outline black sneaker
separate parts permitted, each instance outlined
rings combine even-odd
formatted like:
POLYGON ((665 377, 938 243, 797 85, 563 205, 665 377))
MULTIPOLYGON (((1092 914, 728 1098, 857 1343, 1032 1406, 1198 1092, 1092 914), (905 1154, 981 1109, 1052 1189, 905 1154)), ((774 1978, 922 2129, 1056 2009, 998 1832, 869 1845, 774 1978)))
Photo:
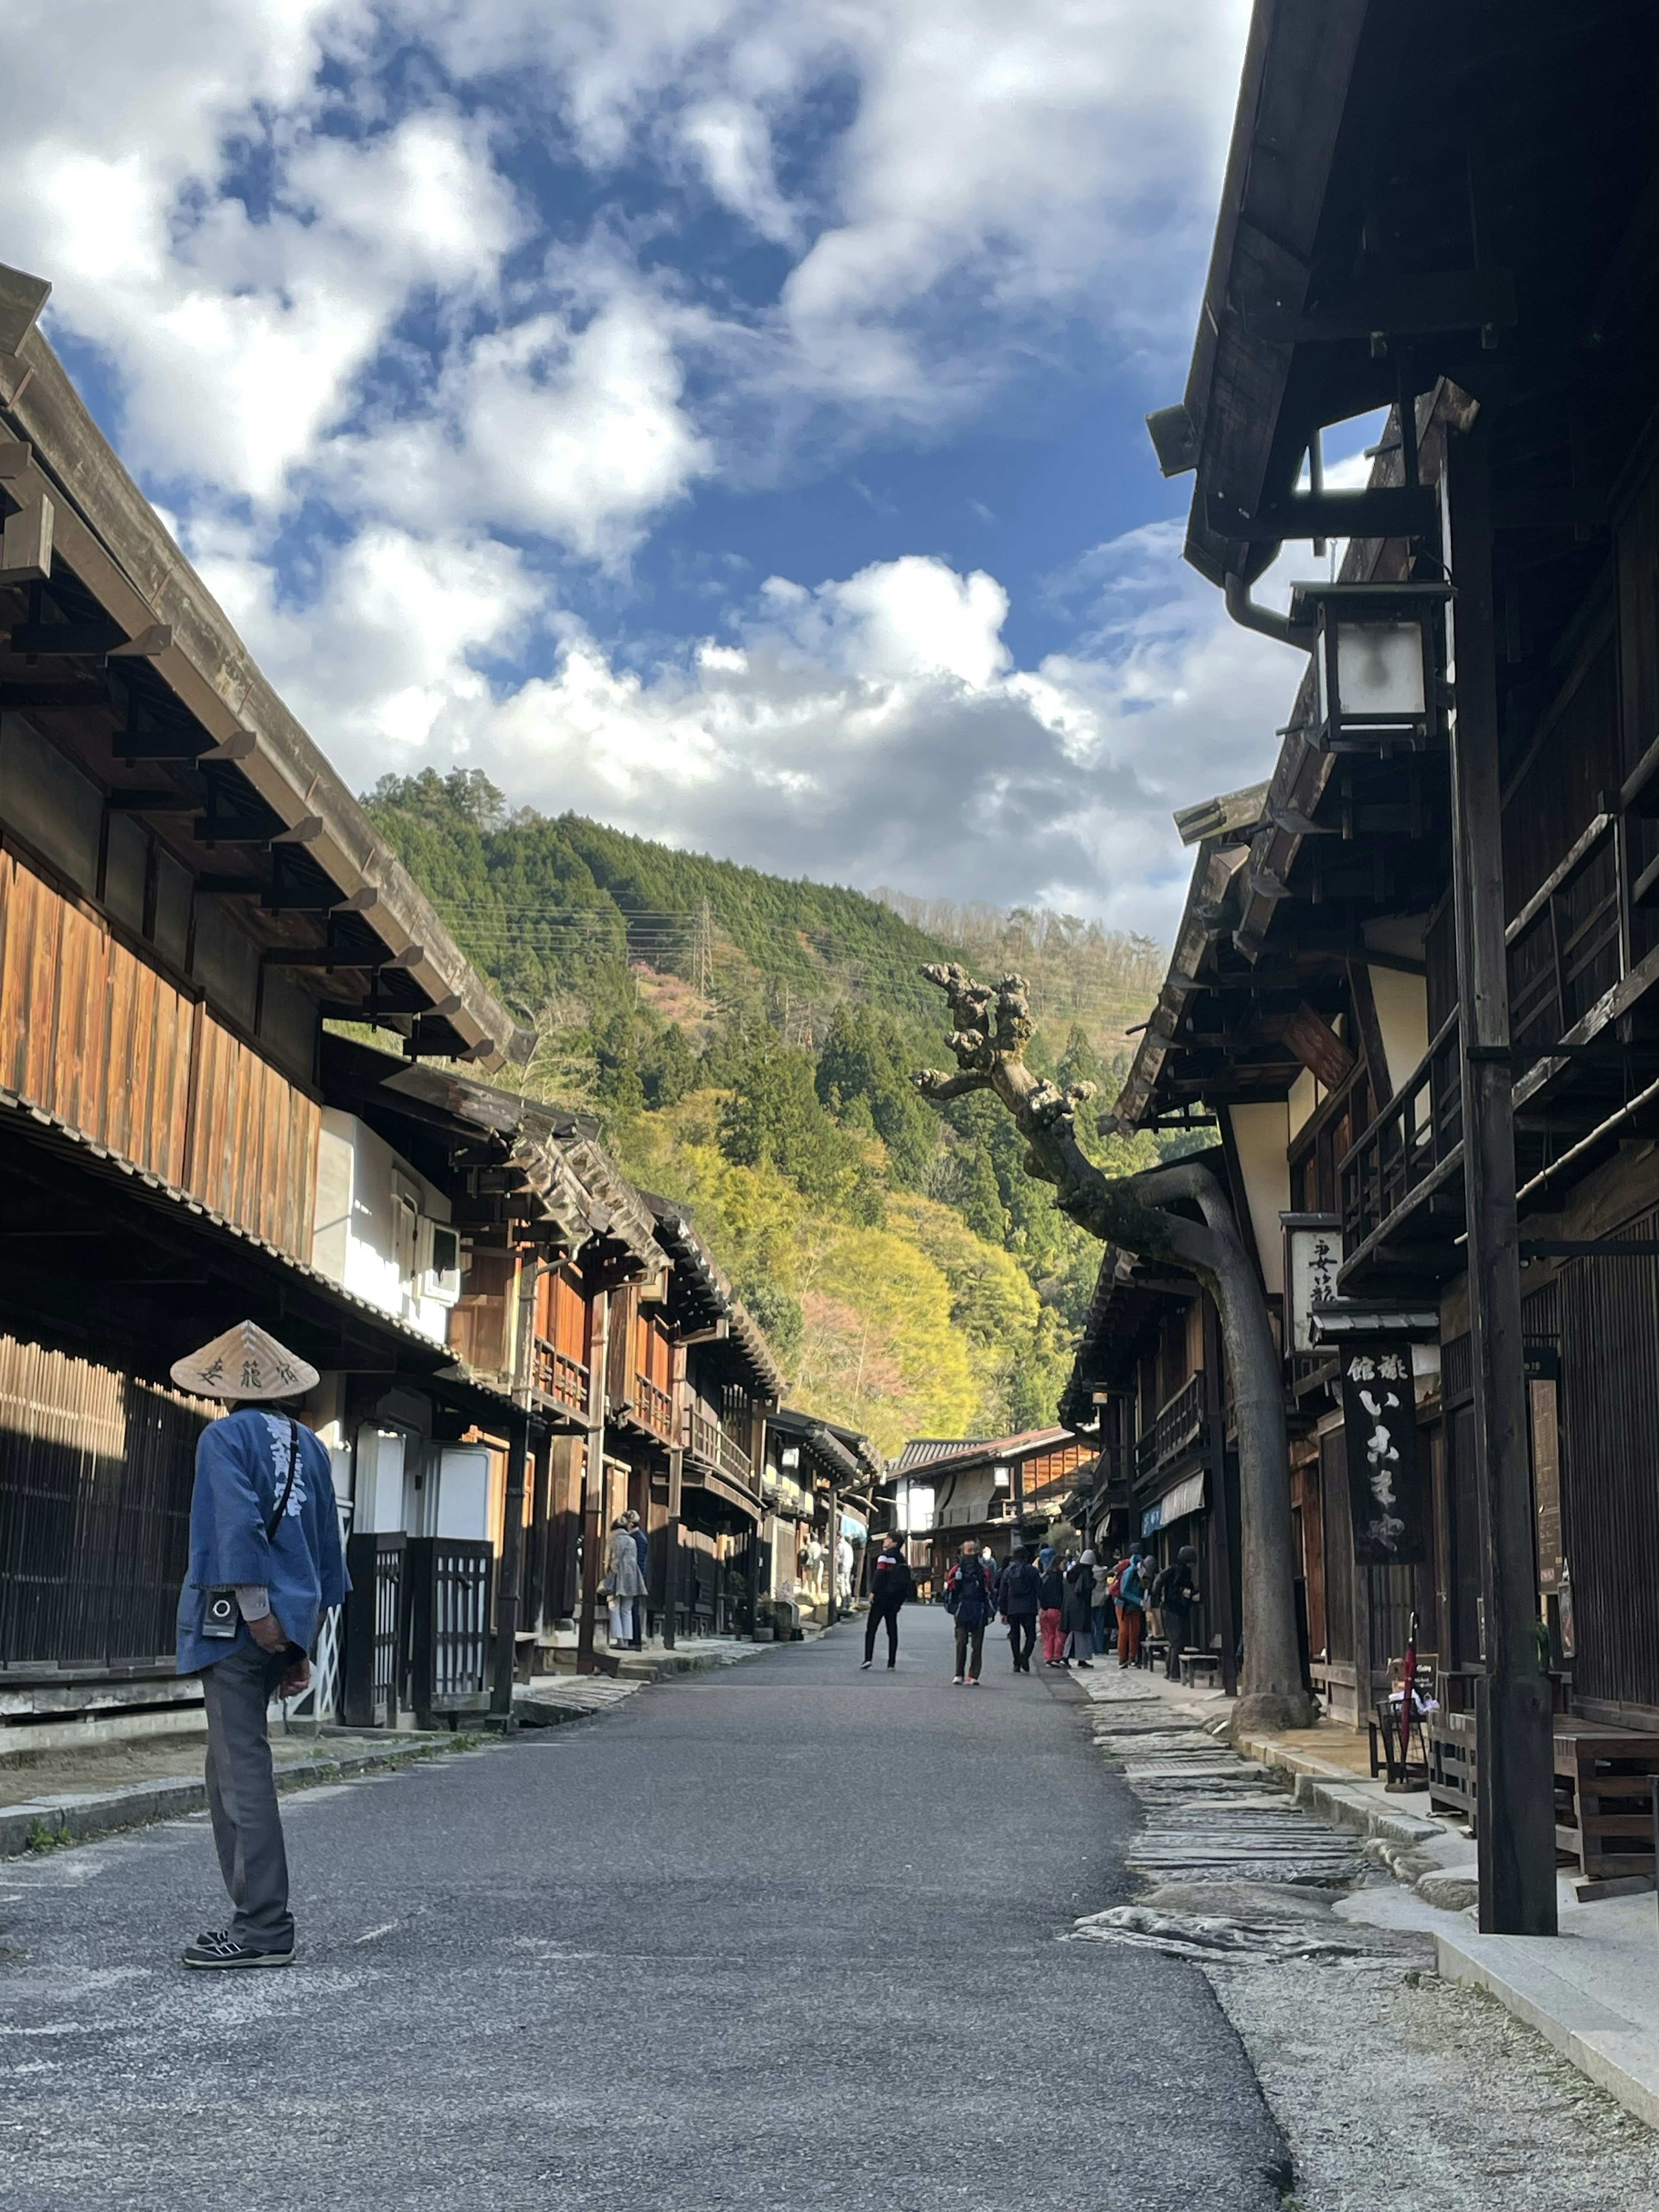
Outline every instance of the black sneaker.
POLYGON ((872 1659, 866 1658, 860 1662, 860 1670, 867 1670, 871 1668, 873 1663, 872 1659))
POLYGON ((181 1964, 188 1968, 211 1970, 276 1967, 286 1967, 293 1962, 293 1949, 260 1951, 237 1940, 226 1932, 215 1932, 198 1936, 180 1954, 181 1964))

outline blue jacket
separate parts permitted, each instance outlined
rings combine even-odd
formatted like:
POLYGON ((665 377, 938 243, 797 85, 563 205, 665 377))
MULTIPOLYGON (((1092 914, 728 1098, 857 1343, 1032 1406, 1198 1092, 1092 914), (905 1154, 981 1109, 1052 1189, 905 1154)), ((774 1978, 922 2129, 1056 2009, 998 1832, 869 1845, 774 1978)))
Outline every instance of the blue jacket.
POLYGON ((950 1571, 946 1581, 948 1608, 959 1622, 970 1627, 984 1626, 992 1617, 992 1578, 981 1559, 977 1556, 970 1560, 959 1560, 950 1571))
POLYGON ((176 1618, 178 1672, 193 1674, 228 1656, 249 1640, 246 1625, 240 1622, 234 1638, 206 1638, 200 1634, 204 1591, 229 1584, 264 1584, 278 1621, 290 1642, 309 1651, 315 1645, 323 1612, 342 1601, 347 1586, 328 1452, 304 1423, 295 1423, 299 1449, 295 1483, 276 1536, 268 1540, 266 1531, 287 1480, 290 1423, 286 1416, 245 1407, 209 1425, 198 1440, 191 1505, 189 1565, 176 1618))
POLYGON ((1027 1560, 1010 1560, 1003 1571, 996 1593, 998 1609, 1010 1618, 1035 1616, 1040 1607, 1042 1581, 1036 1571, 1027 1560))
POLYGON ((1133 1559, 1126 1567, 1121 1578, 1117 1595, 1119 1604, 1144 1609, 1146 1601, 1143 1578, 1143 1562, 1139 1559, 1133 1559))

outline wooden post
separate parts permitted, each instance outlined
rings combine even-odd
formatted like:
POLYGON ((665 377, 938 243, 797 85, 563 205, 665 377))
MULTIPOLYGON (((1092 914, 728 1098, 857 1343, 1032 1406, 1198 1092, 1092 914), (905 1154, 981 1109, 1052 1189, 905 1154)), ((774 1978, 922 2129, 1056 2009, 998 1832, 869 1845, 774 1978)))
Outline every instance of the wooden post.
POLYGON ((763 1399, 751 1400, 750 1445, 750 1480, 757 1506, 757 1515, 750 1535, 748 1569, 750 1630, 751 1641, 761 1642, 759 1607, 760 1600, 760 1566, 764 1514, 763 1506, 764 1493, 763 1474, 768 1405, 763 1399))
POLYGON ((1462 1084, 1468 1272, 1483 1589, 1485 1680, 1478 1686, 1479 1923, 1482 1932, 1543 1936, 1557 1933, 1553 1726, 1548 1680, 1540 1667, 1517 1238, 1504 884, 1491 506, 1491 413, 1484 409, 1468 432, 1448 434, 1443 498, 1446 562, 1457 593, 1451 607, 1455 702, 1451 739, 1452 846, 1462 1034, 1462 1084))
POLYGON ((494 1718, 507 1719, 512 1714, 524 1531, 525 1470, 530 1444, 528 1411, 516 1407, 508 1420, 508 1455, 505 1490, 503 1539, 496 1603, 496 1632, 490 1713, 494 1718))
POLYGON ((662 1633, 665 1649, 676 1648, 680 1517, 681 1519, 684 1449, 677 1447, 668 1452, 668 1496, 667 1516, 663 1533, 662 1557, 663 1560, 662 1633))
POLYGON ((587 1418, 584 1457, 582 1507, 583 1554, 578 1619, 577 1673, 589 1675, 595 1672, 595 1620, 600 1577, 600 1554, 603 1546, 604 1467, 610 1336, 610 1293, 599 1289, 592 1303, 587 1418))
POLYGON ((551 1534, 551 1434, 544 1428, 538 1432, 532 1445, 532 1516, 530 1546, 525 1577, 522 1617, 530 1628, 540 1630, 545 1617, 551 1534))
POLYGON ((829 1495, 829 1535, 827 1575, 826 1626, 834 1626, 839 1618, 838 1601, 838 1558, 840 1534, 840 1499, 838 1492, 832 1486, 829 1495))
POLYGON ((1211 1593, 1210 1609, 1222 1638, 1220 1673, 1223 1689, 1229 1697, 1237 1694, 1237 1628, 1232 1597, 1232 1540, 1226 1472, 1224 1401, 1222 1386, 1222 1348, 1218 1316, 1212 1299, 1205 1292, 1201 1297, 1200 1313, 1205 1376, 1204 1391, 1208 1462, 1212 1499, 1211 1573, 1217 1588, 1211 1593))
POLYGON ((496 1638, 490 1711, 504 1723, 511 1720, 524 1559, 524 1516, 526 1465, 531 1442, 530 1392, 533 1370, 535 1314, 540 1263, 532 1255, 520 1258, 517 1271, 517 1296, 513 1336, 514 1410, 508 1422, 508 1457, 505 1490, 501 1559, 496 1600, 496 1638))

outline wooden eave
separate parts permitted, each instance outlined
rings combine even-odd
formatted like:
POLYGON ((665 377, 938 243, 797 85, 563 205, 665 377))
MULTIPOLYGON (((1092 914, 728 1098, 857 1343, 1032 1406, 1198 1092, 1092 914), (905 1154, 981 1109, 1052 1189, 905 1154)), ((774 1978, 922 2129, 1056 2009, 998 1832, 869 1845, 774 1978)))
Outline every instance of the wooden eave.
POLYGON ((55 513, 54 579, 60 564, 129 640, 164 624, 171 636, 143 661, 213 744, 224 746, 236 774, 284 831, 303 838, 306 859, 321 870, 343 902, 372 892, 374 902, 362 918, 392 961, 412 947, 419 955, 401 975, 409 1012, 435 1020, 453 1039, 455 1055, 489 1065, 527 1053, 529 1039, 485 985, 322 753, 264 678, 240 639, 97 428, 50 345, 37 327, 27 333, 17 354, 0 359, 0 423, 30 451, 21 461, 14 451, 3 487, 19 507, 46 495, 55 513))

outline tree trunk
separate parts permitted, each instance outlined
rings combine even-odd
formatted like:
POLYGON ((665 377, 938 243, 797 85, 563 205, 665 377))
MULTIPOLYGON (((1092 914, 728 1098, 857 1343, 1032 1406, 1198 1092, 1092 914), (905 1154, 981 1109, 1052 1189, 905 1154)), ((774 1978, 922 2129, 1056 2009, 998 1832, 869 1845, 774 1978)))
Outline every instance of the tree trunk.
POLYGON ((1111 1181, 1082 1152, 1076 1138, 1073 1109, 1092 1093, 1092 1085, 1065 1092, 1034 1075, 1023 1060, 1031 1027, 1023 979, 1010 975, 992 990, 953 966, 921 971, 946 992, 957 1027, 948 1040, 960 1066, 955 1076, 925 1070, 915 1079, 923 1095, 939 1101, 984 1088, 995 1092, 1028 1140, 1028 1171, 1056 1186, 1056 1205, 1091 1234, 1142 1258, 1167 1259, 1199 1276, 1216 1302, 1232 1384, 1240 1464, 1243 1666, 1232 1726, 1235 1732, 1310 1725, 1314 1710, 1303 1682, 1295 1615, 1287 1443, 1280 1363, 1257 1279, 1230 1206, 1212 1176, 1195 1164, 1178 1164, 1127 1179, 1111 1181), (1199 1206, 1202 1223, 1163 1210, 1163 1202, 1184 1200, 1199 1206))

